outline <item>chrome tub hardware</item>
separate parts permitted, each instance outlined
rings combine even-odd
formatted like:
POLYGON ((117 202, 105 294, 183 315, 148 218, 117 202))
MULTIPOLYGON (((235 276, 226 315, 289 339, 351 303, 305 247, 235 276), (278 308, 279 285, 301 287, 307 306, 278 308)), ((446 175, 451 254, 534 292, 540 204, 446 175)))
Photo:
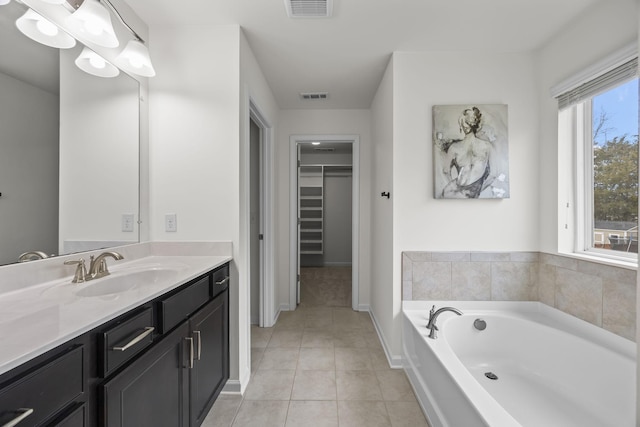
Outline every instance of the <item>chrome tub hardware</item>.
POLYGON ((64 261, 64 265, 77 265, 75 273, 71 283, 83 283, 91 278, 87 275, 87 271, 85 266, 85 262, 83 258, 78 259, 80 260, 70 260, 64 261))
POLYGON ((92 255, 90 258, 90 266, 88 272, 89 278, 88 280, 100 278, 109 275, 108 266, 105 258, 110 257, 116 260, 121 260, 125 258, 117 252, 113 251, 108 251, 102 253, 96 257, 92 255))
POLYGON ((486 330, 487 325, 485 320, 478 318, 477 320, 476 318, 473 324, 475 328, 476 329, 480 331, 486 330))
POLYGON ((455 308, 451 307, 443 307, 435 311, 435 305, 433 305, 430 311, 428 323, 426 327, 430 329, 429 338, 433 339, 437 339, 437 334, 438 328, 436 324, 437 317, 443 312, 450 311, 459 315, 464 314, 459 310, 455 308))
POLYGON ((45 253, 41 251, 29 251, 24 253, 23 253, 19 256, 18 261, 19 262, 25 262, 35 260, 49 258, 48 254, 45 253))

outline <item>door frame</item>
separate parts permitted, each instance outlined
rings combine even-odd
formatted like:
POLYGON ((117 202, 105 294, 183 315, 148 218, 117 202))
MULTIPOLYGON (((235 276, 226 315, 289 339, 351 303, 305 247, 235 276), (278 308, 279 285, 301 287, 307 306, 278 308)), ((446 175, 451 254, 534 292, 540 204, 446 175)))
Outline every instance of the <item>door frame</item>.
POLYGON ((315 141, 337 143, 352 143, 352 169, 353 173, 352 186, 352 310, 359 311, 359 214, 360 162, 360 156, 359 135, 348 134, 342 135, 290 135, 290 264, 289 310, 295 310, 297 306, 298 266, 298 212, 297 208, 298 200, 298 143, 307 143, 315 141))
MULTIPOLYGON (((275 299, 274 278, 274 214, 273 210, 274 180, 274 164, 273 129, 253 99, 249 97, 249 117, 260 127, 260 211, 261 233, 264 237, 260 242, 260 270, 259 327, 272 327, 275 322, 275 310, 274 303, 275 299)), ((248 249, 251 244, 250 227, 247 227, 246 243, 248 249)), ((251 266, 250 251, 248 250, 247 266, 251 266)), ((251 131, 247 130, 247 144, 250 143, 249 135, 251 131)), ((250 121, 248 121, 248 128, 250 128, 250 121)), ((250 306, 248 314, 250 319, 250 306)), ((249 267, 249 275, 252 269, 249 267)), ((247 152, 250 153, 249 146, 247 152)), ((251 299, 249 295, 249 305, 251 299)))

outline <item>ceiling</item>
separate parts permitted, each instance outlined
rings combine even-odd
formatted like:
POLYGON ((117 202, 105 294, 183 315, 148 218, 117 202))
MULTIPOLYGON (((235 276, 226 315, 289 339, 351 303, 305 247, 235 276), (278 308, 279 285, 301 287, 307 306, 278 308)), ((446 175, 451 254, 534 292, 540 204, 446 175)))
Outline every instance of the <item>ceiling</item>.
POLYGON ((291 19, 287 17, 284 0, 126 0, 132 8, 151 28, 151 39, 154 26, 165 24, 240 24, 281 109, 314 108, 369 108, 392 52, 397 51, 471 51, 516 52, 533 50, 541 46, 566 25, 592 5, 604 0, 334 0, 333 17, 322 19, 291 19), (300 100, 299 92, 330 92, 327 100, 300 100))

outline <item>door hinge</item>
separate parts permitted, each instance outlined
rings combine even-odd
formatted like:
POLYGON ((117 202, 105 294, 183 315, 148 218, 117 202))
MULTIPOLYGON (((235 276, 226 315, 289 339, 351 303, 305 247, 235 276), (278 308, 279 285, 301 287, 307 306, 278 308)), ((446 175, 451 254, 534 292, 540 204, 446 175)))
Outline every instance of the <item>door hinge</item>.
POLYGON ((300 282, 300 276, 298 273, 297 278, 297 282, 300 282))
POLYGON ((301 161, 299 160, 297 160, 297 166, 300 167, 301 165, 301 161))
POLYGON ((262 240, 260 241, 264 240, 264 236, 263 234, 259 234, 259 240, 262 240))

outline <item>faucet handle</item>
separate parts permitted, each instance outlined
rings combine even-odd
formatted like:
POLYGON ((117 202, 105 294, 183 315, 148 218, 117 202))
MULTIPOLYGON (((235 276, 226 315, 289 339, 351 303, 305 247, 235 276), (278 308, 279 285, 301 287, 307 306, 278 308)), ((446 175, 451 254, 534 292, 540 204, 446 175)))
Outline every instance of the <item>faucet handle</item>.
POLYGON ((63 263, 66 265, 77 265, 77 266, 72 283, 82 283, 86 281, 87 272, 84 259, 80 258, 79 260, 68 260, 63 263))

